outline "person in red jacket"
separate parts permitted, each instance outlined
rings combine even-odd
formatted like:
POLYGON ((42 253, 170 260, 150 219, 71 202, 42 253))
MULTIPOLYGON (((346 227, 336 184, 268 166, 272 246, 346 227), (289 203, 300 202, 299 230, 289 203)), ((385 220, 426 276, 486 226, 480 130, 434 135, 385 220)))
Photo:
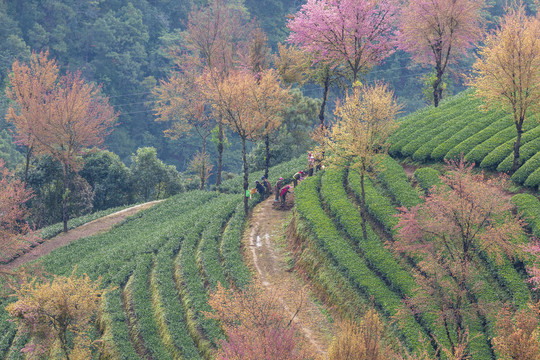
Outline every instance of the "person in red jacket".
POLYGON ((281 190, 280 195, 281 201, 281 205, 285 205, 286 197, 287 193, 290 193, 289 188, 290 190, 290 186, 288 185, 287 185, 281 190))

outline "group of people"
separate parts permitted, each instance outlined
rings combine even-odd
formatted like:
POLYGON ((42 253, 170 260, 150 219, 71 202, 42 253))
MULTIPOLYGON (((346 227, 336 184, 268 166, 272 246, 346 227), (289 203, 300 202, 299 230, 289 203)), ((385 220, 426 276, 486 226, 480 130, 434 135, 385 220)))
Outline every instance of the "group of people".
MULTIPOLYGON (((291 185, 284 185, 284 180, 281 176, 273 188, 271 184, 265 176, 262 176, 260 181, 258 180, 255 181, 255 188, 251 190, 250 194, 259 193, 260 196, 265 197, 273 193, 275 196, 274 202, 283 205, 285 204, 287 194, 290 193, 291 185)), ((315 169, 320 170, 321 166, 321 161, 313 155, 313 152, 309 151, 308 154, 308 171, 306 172, 301 170, 294 174, 292 178, 294 187, 296 187, 301 180, 308 176, 312 176, 315 169)))
POLYGON ((275 201, 276 203, 280 202, 282 205, 285 204, 287 194, 290 193, 290 186, 288 185, 283 186, 284 184, 284 180, 281 176, 276 183, 273 188, 268 179, 263 175, 260 182, 259 180, 255 181, 256 188, 255 188, 258 193, 262 196, 268 196, 273 193, 275 196, 275 201))

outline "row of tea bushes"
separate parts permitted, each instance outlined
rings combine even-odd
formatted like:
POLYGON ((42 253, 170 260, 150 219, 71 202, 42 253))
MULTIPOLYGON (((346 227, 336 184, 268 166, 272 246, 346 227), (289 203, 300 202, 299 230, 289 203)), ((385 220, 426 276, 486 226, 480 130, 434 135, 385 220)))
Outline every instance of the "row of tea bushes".
MULTIPOLYGON (((424 161, 450 159, 459 158, 462 154, 468 162, 473 162, 482 168, 493 169, 505 172, 511 169, 513 158, 513 145, 517 135, 512 115, 494 111, 485 112, 478 109, 482 102, 472 96, 472 90, 468 90, 446 101, 437 108, 429 107, 407 116, 399 121, 399 128, 390 138, 391 145, 389 149, 390 154, 394 156, 409 157, 417 161, 424 161)), ((533 119, 529 119, 524 125, 521 145, 523 150, 520 154, 520 168, 512 178, 515 182, 531 187, 537 187, 540 183, 540 164, 538 154, 540 150, 540 125, 533 119)))

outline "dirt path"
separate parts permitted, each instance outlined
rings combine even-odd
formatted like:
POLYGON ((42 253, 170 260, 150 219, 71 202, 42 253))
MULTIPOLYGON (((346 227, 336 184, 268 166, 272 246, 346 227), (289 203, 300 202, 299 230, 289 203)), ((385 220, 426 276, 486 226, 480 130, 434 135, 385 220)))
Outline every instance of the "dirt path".
POLYGON ((275 293, 286 294, 280 298, 286 310, 292 316, 297 303, 302 299, 302 307, 295 320, 305 336, 311 343, 315 351, 324 358, 331 341, 333 331, 328 319, 321 311, 321 305, 314 304, 308 290, 302 282, 291 270, 287 262, 287 251, 284 244, 280 244, 278 240, 283 239, 285 232, 283 225, 290 213, 290 210, 278 210, 273 207, 273 196, 256 206, 250 220, 249 228, 245 233, 243 241, 248 251, 248 261, 255 271, 255 275, 259 278, 262 284, 275 293))
POLYGON ((12 270, 31 261, 48 254, 54 250, 80 238, 86 237, 108 231, 116 224, 122 221, 128 217, 163 200, 158 200, 131 207, 92 221, 74 229, 70 230, 66 233, 62 233, 52 238, 33 248, 28 252, 8 263, 0 266, 0 270, 12 270))

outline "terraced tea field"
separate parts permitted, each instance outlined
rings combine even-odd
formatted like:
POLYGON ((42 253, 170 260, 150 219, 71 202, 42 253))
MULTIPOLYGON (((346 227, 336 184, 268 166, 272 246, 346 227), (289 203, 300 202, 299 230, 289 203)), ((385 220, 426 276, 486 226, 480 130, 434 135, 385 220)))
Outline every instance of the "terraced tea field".
MULTIPOLYGON (((418 270, 414 259, 395 254, 391 246, 395 239, 397 206, 411 207, 421 202, 421 197, 427 189, 439 182, 438 171, 429 168, 418 169, 415 174, 417 187, 413 188, 402 167, 389 156, 383 162, 377 178, 365 182, 366 204, 367 242, 362 235, 362 215, 358 208, 361 190, 360 177, 357 173, 340 170, 327 169, 322 175, 305 180, 295 192, 297 216, 295 222, 298 235, 304 239, 306 249, 298 255, 297 264, 303 268, 311 280, 315 282, 321 296, 327 299, 345 314, 356 316, 364 304, 371 302, 390 323, 398 313, 404 299, 413 296, 416 283, 412 273, 418 270)), ((474 282, 486 284, 473 300, 487 305, 500 301, 521 308, 526 306, 530 293, 521 268, 507 259, 498 264, 492 256, 480 251, 475 251, 478 277, 474 282)), ((433 335, 444 345, 448 345, 449 340, 442 325, 436 318, 437 304, 433 303, 432 308, 419 313, 400 317, 400 321, 390 327, 406 347, 416 350, 419 346, 419 334, 429 339, 433 335)), ((467 320, 470 335, 470 351, 475 359, 495 359, 495 354, 490 341, 494 333, 495 319, 493 315, 480 314, 467 320)), ((537 197, 516 195, 514 199, 521 211, 526 211, 537 223, 540 206, 537 197)), ((432 342, 428 352, 435 354, 436 344, 432 342)), ((531 221, 533 229, 536 223, 531 221)))
MULTIPOLYGON (((250 281, 251 273, 245 264, 241 250, 241 241, 246 218, 243 210, 241 182, 233 178, 224 184, 231 194, 212 191, 195 191, 178 195, 137 214, 105 233, 81 239, 54 251, 39 260, 46 271, 55 274, 69 276, 76 265, 78 274, 87 273, 93 280, 102 277, 103 286, 116 288, 106 295, 99 321, 99 331, 104 337, 104 357, 114 359, 206 359, 211 357, 210 352, 224 335, 219 323, 204 316, 203 311, 209 311, 208 294, 218 283, 242 287, 250 281)), ((18 334, 15 325, 7 320, 6 305, 9 299, 0 304, 0 359, 25 359, 20 351, 29 340, 25 334, 18 334)), ((270 175, 271 181, 280 176, 290 178, 305 161, 295 160, 272 168, 270 175)), ((252 184, 262 174, 258 172, 249 177, 252 184)), ((251 208, 261 200, 257 195, 250 202, 251 208)))
MULTIPOLYGON (((416 161, 422 162, 456 158, 463 154, 468 162, 473 162, 481 168, 503 172, 507 172, 511 170, 513 159, 513 145, 517 135, 514 123, 511 116, 500 112, 484 112, 479 110, 480 100, 472 97, 472 91, 466 91, 444 101, 438 108, 430 107, 420 110, 401 119, 399 128, 390 139, 390 155, 398 157, 409 157, 416 161)), ((534 114, 530 114, 528 121, 524 123, 520 152, 520 167, 512 176, 513 181, 528 187, 537 188, 540 184, 540 123, 534 114)))

